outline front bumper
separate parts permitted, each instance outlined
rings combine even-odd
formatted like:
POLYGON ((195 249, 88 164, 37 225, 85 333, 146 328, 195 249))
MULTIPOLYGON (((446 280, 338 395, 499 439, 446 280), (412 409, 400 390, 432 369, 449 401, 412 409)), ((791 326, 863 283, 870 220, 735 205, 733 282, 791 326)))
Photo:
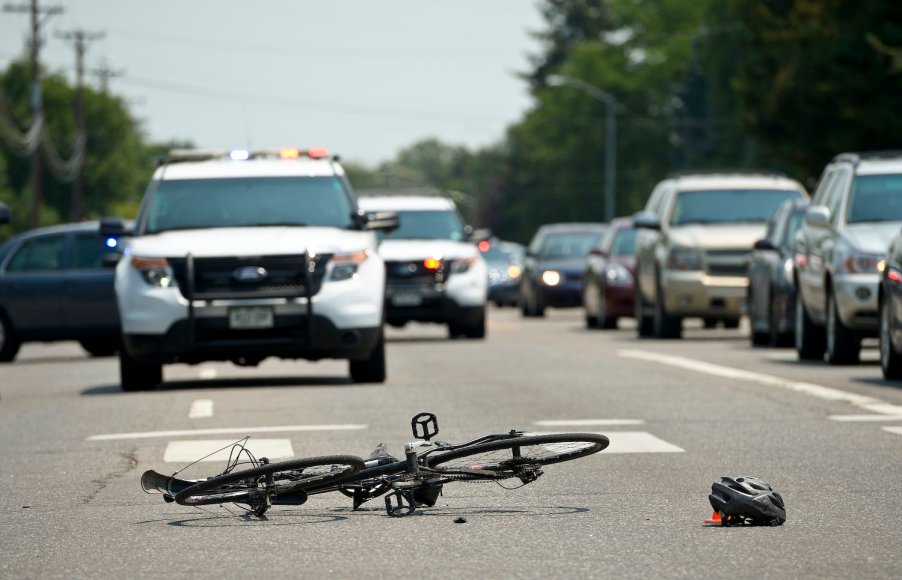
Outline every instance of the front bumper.
POLYGON ((848 274, 838 275, 833 278, 833 290, 838 313, 844 325, 849 328, 863 333, 867 336, 871 335, 875 336, 879 326, 878 293, 879 275, 875 273, 865 273, 861 274, 848 274))
POLYGON ((550 286, 543 284, 540 280, 536 282, 535 286, 541 305, 558 308, 577 307, 582 306, 583 300, 583 284, 582 280, 576 280, 566 279, 559 284, 554 286, 550 286))
POLYGON ((738 318, 744 313, 748 284, 748 278, 737 276, 712 276, 704 272, 696 271, 687 272, 683 271, 665 270, 662 276, 664 306, 668 314, 679 316, 738 318))
POLYGON ((485 309, 485 297, 476 305, 461 304, 441 287, 414 285, 389 285, 386 289, 385 314, 387 323, 394 325, 401 325, 411 322, 422 322, 475 324, 483 314, 485 309))

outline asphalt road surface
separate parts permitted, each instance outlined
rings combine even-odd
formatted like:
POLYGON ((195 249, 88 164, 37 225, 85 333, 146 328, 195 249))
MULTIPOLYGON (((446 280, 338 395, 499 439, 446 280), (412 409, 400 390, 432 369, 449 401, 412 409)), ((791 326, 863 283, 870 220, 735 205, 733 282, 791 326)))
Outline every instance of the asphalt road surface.
MULTIPOLYGON (((25 346, 16 362, 0 369, 0 578, 274 577, 437 578, 785 577, 902 578, 902 388, 882 380, 874 348, 867 349, 862 365, 843 367, 798 363, 793 351, 753 348, 739 331, 690 329, 682 341, 637 340, 627 323, 617 331, 587 331, 578 311, 551 310, 545 319, 522 320, 513 309, 492 310, 486 341, 447 340, 440 326, 414 325, 389 331, 389 380, 383 385, 351 385, 344 362, 268 361, 254 369, 224 363, 165 367, 166 384, 151 393, 120 393, 116 358, 90 358, 74 343, 25 346), (404 518, 388 518, 380 498, 353 512, 350 500, 336 494, 315 495, 304 506, 271 508, 264 522, 234 506, 189 508, 163 502, 160 495, 143 494, 138 480, 147 468, 171 474, 214 444, 250 435, 263 455, 369 454, 380 441, 397 457, 411 437, 409 419, 423 410, 438 414, 442 440, 457 441, 508 429, 603 432, 611 438, 611 448, 588 458, 549 467, 539 481, 512 491, 491 483, 447 485, 436 506, 404 518), (710 484, 724 474, 757 476, 773 483, 787 503, 788 520, 783 527, 727 528, 706 525, 710 484)), ((202 462, 190 468, 211 476, 223 462, 202 462)))

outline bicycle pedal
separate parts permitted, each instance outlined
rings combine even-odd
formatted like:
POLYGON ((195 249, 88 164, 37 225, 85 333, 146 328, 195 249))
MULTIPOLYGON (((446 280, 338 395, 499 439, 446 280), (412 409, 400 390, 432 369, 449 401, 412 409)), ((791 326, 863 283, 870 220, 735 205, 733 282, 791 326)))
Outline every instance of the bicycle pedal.
POLYGON ((387 514, 391 517, 403 517, 414 512, 417 507, 410 492, 396 491, 386 496, 385 501, 387 514))

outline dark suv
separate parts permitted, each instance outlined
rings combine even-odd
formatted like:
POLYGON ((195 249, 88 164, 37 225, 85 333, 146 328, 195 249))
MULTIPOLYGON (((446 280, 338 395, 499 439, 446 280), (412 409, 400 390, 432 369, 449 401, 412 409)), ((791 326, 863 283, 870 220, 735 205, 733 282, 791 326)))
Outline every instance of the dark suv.
POLYGON ((113 285, 114 269, 103 266, 105 255, 115 259, 119 242, 115 237, 107 238, 101 236, 97 221, 40 228, 14 236, 0 247, 0 363, 14 360, 22 343, 28 341, 78 340, 89 353, 96 356, 111 355, 118 349, 119 322, 113 285))

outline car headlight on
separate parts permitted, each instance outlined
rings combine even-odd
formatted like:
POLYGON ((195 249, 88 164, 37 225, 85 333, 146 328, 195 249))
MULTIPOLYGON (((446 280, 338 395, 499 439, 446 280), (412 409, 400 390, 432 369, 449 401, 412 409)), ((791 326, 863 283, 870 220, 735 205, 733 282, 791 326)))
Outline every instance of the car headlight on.
POLYGON ((633 284, 633 277, 626 267, 620 264, 609 264, 606 269, 605 274, 606 283, 610 286, 628 286, 633 284))
POLYGON ((356 276, 360 265, 368 259, 369 255, 369 250, 361 250, 355 252, 335 254, 330 260, 332 269, 328 279, 332 281, 341 281, 351 279, 356 276))
POLYGON ((845 272, 850 273, 878 273, 878 263, 883 259, 882 255, 852 251, 842 257, 841 263, 845 272))
POLYGON ((702 254, 700 250, 693 248, 674 246, 670 251, 667 261, 667 268, 676 270, 689 271, 702 269, 702 254))
POLYGON ((467 272, 473 265, 476 261, 477 258, 475 256, 467 258, 459 259, 455 259, 450 261, 450 272, 459 274, 467 272))
POLYGON ((509 265, 507 269, 507 274, 510 279, 515 280, 520 278, 522 271, 520 267, 516 265, 509 265))
POLYGON ((134 256, 131 259, 131 266, 137 270, 147 284, 154 287, 167 288, 174 286, 175 282, 173 271, 166 258, 149 258, 134 256))
POLYGON ((561 282, 562 278, 560 272, 553 270, 545 270, 541 275, 541 279, 544 284, 548 286, 556 286, 561 282))

